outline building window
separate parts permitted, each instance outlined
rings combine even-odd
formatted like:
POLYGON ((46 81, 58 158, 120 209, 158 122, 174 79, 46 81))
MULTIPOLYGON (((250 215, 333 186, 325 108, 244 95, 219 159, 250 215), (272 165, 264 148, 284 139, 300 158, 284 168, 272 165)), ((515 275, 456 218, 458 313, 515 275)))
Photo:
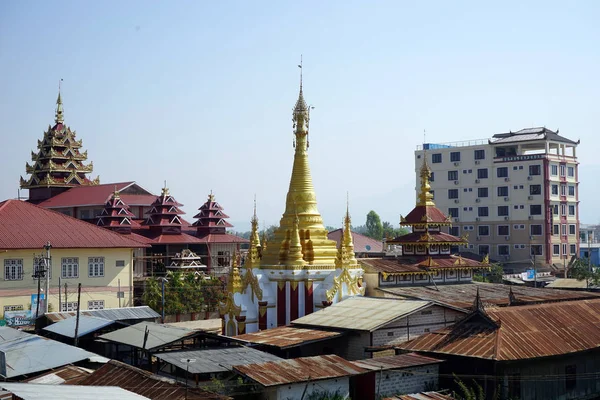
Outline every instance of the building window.
POLYGON ((104 309, 104 300, 92 300, 88 301, 88 310, 99 310, 104 309))
POLYGON ((530 228, 530 234, 533 236, 537 236, 542 235, 542 225, 537 225, 537 224, 535 225, 531 225, 530 228))
POLYGON ((448 198, 451 199, 458 199, 458 189, 449 189, 448 192, 448 198))
POLYGON ((489 254, 489 245, 479 245, 478 248, 478 252, 480 256, 484 256, 489 254))
POLYGON ((566 169, 565 165, 560 165, 560 175, 561 177, 565 177, 566 173, 566 169))
POLYGON ((498 245, 498 255, 503 256, 507 256, 510 254, 509 251, 509 245, 498 245))
POLYGON ((574 224, 569 224, 569 235, 575 235, 576 233, 576 225, 574 224))
POLYGON ((555 256, 559 256, 560 254, 560 245, 556 244, 554 245, 553 246, 553 255, 555 256))
POLYGON ((68 302, 64 303, 61 303, 61 312, 72 312, 77 311, 77 307, 78 303, 76 302, 68 302))
POLYGON ((569 245, 570 249, 570 255, 575 255, 576 253, 576 244, 571 244, 569 245))
POLYGON ((3 307, 4 311, 4 312, 17 311, 22 311, 24 310, 24 306, 22 305, 7 305, 3 307))
POLYGON ((482 188, 478 188, 478 197, 482 198, 483 197, 488 197, 488 188, 486 187, 480 187, 482 188))
POLYGON ((507 197, 509 193, 509 189, 508 186, 501 186, 497 187, 497 193, 498 197, 507 197))
POLYGON ((488 172, 487 168, 477 169, 477 175, 478 179, 487 179, 488 177, 488 172))
POLYGON ((65 279, 72 278, 78 278, 79 274, 78 258, 74 257, 72 258, 62 258, 61 263, 61 278, 65 279))
POLYGON ((568 235, 567 234, 567 226, 566 224, 562 224, 561 227, 561 234, 564 236, 568 235))
POLYGON ((553 227, 553 235, 558 235, 559 233, 559 226, 558 224, 554 224, 553 227))
POLYGON ((554 164, 552 164, 551 167, 551 175, 553 176, 557 176, 558 174, 558 166, 554 164))
POLYGON ((562 245, 562 253, 565 257, 567 254, 567 245, 568 244, 564 243, 562 245))
POLYGON ((542 215, 542 206, 540 205, 530 205, 530 215, 542 215))
POLYGON ((575 187, 571 185, 568 188, 568 195, 571 196, 575 196, 575 187))
POLYGON ((489 226, 478 226, 478 232, 479 236, 489 236, 489 226))
POLYGON ((104 257, 91 257, 89 258, 88 259, 88 273, 89 277, 103 277, 104 275, 104 257))
POLYGON ((530 185, 530 195, 540 195, 541 193, 541 185, 530 185))
POLYGON ((458 180, 458 171, 456 170, 452 171, 448 171, 448 180, 450 181, 454 181, 458 180))
POLYGON ((5 259, 4 261, 5 277, 4 275, 5 280, 12 280, 10 281, 19 280, 23 280, 23 259, 5 259))
POLYGON ((531 255, 539 256, 543 255, 543 245, 531 245, 531 255))
POLYGON ((551 184, 551 194, 554 195, 558 195, 558 186, 557 184, 553 184, 552 186, 551 184))
POLYGON ((568 215, 570 216, 574 216, 575 214, 575 205, 569 205, 568 207, 569 213, 568 215))
POLYGON ((481 217, 487 217, 489 214, 488 207, 478 207, 478 216, 481 217))
POLYGON ((449 234, 453 236, 459 236, 459 232, 460 228, 458 227, 450 227, 449 230, 449 234))
POLYGON ((474 159, 477 160, 481 160, 485 159, 485 150, 481 149, 479 150, 474 150, 474 159))
POLYGON ((541 175, 541 166, 539 165, 530 165, 529 168, 529 174, 530 176, 541 175))
POLYGON ((461 161, 461 153, 459 152, 451 152, 450 155, 450 160, 453 162, 457 162, 461 161))
POLYGON ((436 154, 432 154, 432 163, 441 163, 442 161, 442 154, 440 153, 434 153, 436 154))
POLYGON ((429 181, 432 182, 436 181, 435 180, 435 174, 436 173, 432 172, 431 171, 429 181))
POLYGON ((498 206, 497 210, 498 214, 498 216, 508 216, 509 214, 509 207, 507 206, 498 206))
POLYGON ((457 208, 450 208, 448 209, 449 213, 449 216, 453 218, 458 218, 459 213, 459 209, 457 208))
POLYGON ((504 178, 508 177, 508 168, 506 167, 498 167, 497 170, 497 177, 500 178, 504 178))
POLYGON ((498 236, 509 236, 510 232, 509 227, 508 225, 499 225, 498 228, 498 236))
POLYGON ((566 211, 567 209, 566 204, 561 204, 561 215, 564 215, 562 216, 566 215, 566 211))
POLYGON ((116 260, 115 265, 117 267, 125 267, 125 260, 116 260))
POLYGON ((566 184, 565 186, 564 184, 560 186, 560 195, 562 196, 566 196, 566 184))
POLYGON ((551 206, 553 209, 553 213, 554 215, 558 215, 559 213, 559 211, 558 204, 553 205, 555 206, 551 206))
POLYGON ((574 177, 574 167, 567 167, 568 178, 569 177, 574 177))

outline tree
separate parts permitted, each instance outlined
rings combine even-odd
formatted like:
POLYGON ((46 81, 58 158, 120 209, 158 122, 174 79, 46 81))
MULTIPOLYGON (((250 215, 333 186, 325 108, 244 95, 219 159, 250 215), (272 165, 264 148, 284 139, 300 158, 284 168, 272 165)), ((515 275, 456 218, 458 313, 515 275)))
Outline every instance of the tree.
POLYGON ((339 229, 332 226, 326 226, 325 229, 329 232, 331 232, 337 229, 339 229))
POLYGON ((585 280, 589 286, 596 286, 600 285, 600 270, 597 268, 592 266, 588 259, 578 258, 572 262, 569 271, 569 275, 573 278, 581 281, 585 280))
POLYGON ((383 237, 389 237, 393 238, 404 235, 410 232, 405 228, 404 227, 394 228, 392 224, 387 221, 382 222, 383 233, 383 237))
POLYGON ((503 276, 504 272, 503 267, 499 264, 491 264, 490 267, 491 267, 490 271, 485 271, 478 273, 474 274, 473 280, 478 282, 499 283, 503 283, 503 276))
POLYGON ((366 226, 367 231, 366 236, 370 237, 376 240, 382 240, 383 234, 383 226, 381 220, 379 216, 375 211, 371 210, 367 215, 365 227, 366 226))

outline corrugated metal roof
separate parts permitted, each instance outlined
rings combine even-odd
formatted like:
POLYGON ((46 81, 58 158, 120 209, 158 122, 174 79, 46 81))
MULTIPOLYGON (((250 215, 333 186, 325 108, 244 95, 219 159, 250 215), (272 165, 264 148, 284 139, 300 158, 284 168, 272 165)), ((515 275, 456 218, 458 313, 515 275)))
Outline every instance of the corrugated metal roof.
POLYGON ((453 326, 423 335, 413 340, 398 345, 397 347, 406 350, 428 352, 435 354, 448 354, 503 361, 527 359, 561 355, 600 348, 600 299, 500 308, 487 309, 483 315, 477 311, 453 326))
POLYGON ((252 333, 235 336, 234 338, 255 344, 267 345, 284 349, 308 343, 330 339, 342 335, 342 332, 335 332, 316 329, 304 328, 293 326, 283 326, 252 333))
POLYGON ((222 320, 219 318, 213 318, 215 319, 199 320, 188 321, 169 323, 165 323, 165 325, 184 328, 197 331, 209 332, 216 333, 220 333, 222 328, 222 320))
POLYGON ((145 346, 145 350, 151 350, 162 347, 175 342, 198 335, 199 332, 187 329, 153 323, 144 321, 134 325, 101 335, 99 338, 121 344, 132 346, 140 349, 144 348, 144 333, 147 327, 149 332, 145 346))
POLYGON ((0 249, 39 249, 50 240, 53 248, 141 248, 150 246, 134 240, 128 237, 66 215, 19 200, 7 200, 0 203, 0 249))
POLYGON ((272 361, 279 361, 283 359, 272 354, 246 347, 240 346, 223 348, 186 351, 167 352, 154 354, 157 358, 185 370, 187 366, 186 359, 195 360, 189 363, 189 372, 199 374, 231 371, 233 365, 241 365, 261 363, 272 361))
POLYGON ((415 353, 407 353, 398 355, 353 361, 358 366, 365 369, 374 370, 390 370, 406 368, 439 363, 443 362, 443 360, 425 356, 415 353))
POLYGON ((89 369, 71 365, 66 366, 25 381, 29 383, 44 384, 77 384, 90 375, 94 371, 89 369))
POLYGON ((444 255, 440 256, 407 256, 386 259, 380 258, 369 258, 359 259, 359 263, 369 272, 380 272, 390 274, 427 274, 432 271, 444 269, 467 269, 471 270, 476 269, 489 268, 489 265, 485 265, 478 261, 466 257, 451 255, 444 255))
MULTIPOLYGON (((584 280, 579 280, 571 278, 557 278, 552 282, 547 285, 546 284, 546 288, 559 289, 584 289, 588 288, 588 282, 584 280)), ((594 289, 594 286, 590 283, 589 287, 594 289)))
POLYGON ((409 394, 391 397, 387 397, 383 400, 454 400, 454 397, 444 394, 437 392, 420 392, 422 393, 409 394))
MULTIPOLYGON (((160 314, 159 314, 148 306, 139 306, 135 307, 112 308, 97 310, 84 310, 80 311, 80 315, 83 315, 96 317, 114 321, 132 320, 141 319, 155 319, 160 317, 160 314)), ((75 316, 76 312, 56 312, 44 314, 50 321, 58 321, 70 318, 75 316)))
POLYGON ((188 388, 187 394, 184 386, 171 379, 153 374, 151 373, 115 360, 111 360, 84 380, 80 385, 89 386, 117 386, 154 400, 225 400, 230 399, 229 397, 211 393, 201 389, 193 388, 188 388))
POLYGON ((395 320, 406 316, 421 309, 425 308, 432 304, 430 301, 408 300, 401 300, 358 296, 345 299, 326 308, 308 315, 292 321, 292 324, 327 327, 332 328, 367 331, 373 331, 382 326, 395 320))
MULTIPOLYGON (((80 315, 78 331, 78 337, 94 332, 112 324, 116 321, 85 315, 80 315)), ((76 318, 68 318, 68 319, 59 321, 53 324, 43 328, 44 330, 58 334, 66 337, 75 338, 76 318)))
POLYGON ((0 365, 0 376, 7 378, 13 378, 19 376, 47 370, 59 367, 87 359, 93 358, 99 362, 109 361, 93 353, 59 342, 50 339, 20 331, 7 327, 0 327, 0 352, 4 358, 4 363, 0 365))
POLYGON ((386 293, 396 295, 401 298, 428 300, 449 304, 461 308, 470 308, 473 303, 478 289, 482 301, 486 304, 505 306, 509 304, 509 294, 511 289, 517 301, 521 304, 548 302, 571 300, 600 298, 600 293, 568 291, 564 290, 527 287, 487 283, 465 283, 463 284, 428 286, 398 287, 388 288, 381 286, 377 289, 386 293))
POLYGON ((233 369, 242 375, 266 387, 294 383, 327 379, 349 376, 365 373, 367 371, 340 357, 335 355, 323 355, 325 356, 306 357, 259 364, 254 364, 234 366, 233 369))
POLYGON ((48 385, 28 383, 0 383, 0 387, 10 392, 24 400, 93 400, 106 399, 135 400, 148 399, 148 398, 117 387, 106 386, 102 387, 97 386, 93 387, 88 386, 66 385, 48 385))

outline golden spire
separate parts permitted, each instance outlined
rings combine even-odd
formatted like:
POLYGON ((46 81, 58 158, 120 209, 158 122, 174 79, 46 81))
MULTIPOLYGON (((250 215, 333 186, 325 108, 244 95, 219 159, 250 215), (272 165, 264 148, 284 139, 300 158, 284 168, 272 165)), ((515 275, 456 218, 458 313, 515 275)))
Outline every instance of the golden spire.
POLYGON ((251 226, 250 245, 247 256, 245 266, 246 264, 246 268, 251 268, 257 265, 260 258, 260 247, 261 247, 258 230, 258 219, 256 213, 256 196, 254 202, 254 211, 253 216, 251 220, 251 226))
POLYGON ((114 189, 113 196, 114 199, 119 199, 120 197, 120 192, 118 190, 116 185, 114 185, 114 189))
POLYGON ((211 202, 213 202, 215 197, 213 193, 212 188, 208 197, 208 201, 211 202))
MULTIPOLYGON (((273 243, 283 243, 286 239, 288 232, 292 232, 294 223, 297 219, 298 229, 301 236, 300 240, 305 241, 308 236, 312 242, 314 253, 314 260, 311 255, 311 263, 318 264, 333 264, 336 256, 336 245, 334 241, 328 240, 327 233, 317 206, 316 197, 309 166, 307 149, 308 145, 308 133, 309 109, 303 97, 303 89, 301 80, 299 95, 293 111, 293 115, 295 142, 295 148, 293 166, 286 202, 286 207, 280 222, 279 228, 275 231, 273 243)), ((267 250, 263 245, 263 256, 261 260, 261 266, 274 265, 280 265, 280 246, 272 246, 267 250)))
POLYGON ((56 103, 57 105, 55 113, 55 121, 58 125, 58 123, 63 123, 64 121, 64 116, 63 103, 62 103, 60 87, 61 86, 60 81, 62 81, 62 78, 59 82, 59 88, 58 95, 56 103))
POLYGON ((242 289, 242 280, 238 266, 238 258, 239 256, 236 251, 233 256, 231 270, 229 277, 228 284, 227 288, 229 293, 241 293, 242 289))
POLYGON ((166 197, 170 195, 166 180, 164 182, 164 187, 162 188, 161 195, 162 197, 166 197))
POLYGON ((431 171, 428 165, 427 160, 427 154, 424 149, 423 156, 423 162, 420 173, 421 183, 421 191, 419 195, 419 199, 416 206, 434 206, 433 198, 433 194, 430 193, 431 188, 430 183, 431 171))
POLYGON ((290 243, 288 253, 286 260, 286 265, 298 266, 302 266, 306 264, 303 254, 302 250, 302 246, 299 233, 299 219, 296 213, 294 220, 293 227, 291 232, 290 243))
POLYGON ((351 263, 356 263, 356 258, 355 260, 353 241, 351 229, 351 220, 349 210, 349 205, 348 194, 347 196, 347 207, 346 214, 344 220, 343 239, 343 243, 347 253, 348 261, 351 263))

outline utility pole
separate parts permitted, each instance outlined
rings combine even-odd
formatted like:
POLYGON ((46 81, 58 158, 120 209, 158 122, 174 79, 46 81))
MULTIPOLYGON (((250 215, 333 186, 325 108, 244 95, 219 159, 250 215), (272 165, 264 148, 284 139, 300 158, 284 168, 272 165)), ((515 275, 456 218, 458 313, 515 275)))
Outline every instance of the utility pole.
POLYGON ((61 289, 61 277, 59 274, 58 281, 58 294, 59 306, 58 311, 61 312, 62 310, 62 306, 61 289))
MULTIPOLYGON (((44 247, 46 251, 46 256, 44 260, 45 268, 46 272, 46 276, 45 301, 45 313, 49 313, 49 285, 51 265, 50 250, 52 246, 49 240, 44 247)), ((38 301, 39 303, 39 299, 38 297, 38 301)))
POLYGON ((165 283, 167 280, 166 278, 162 277, 160 278, 161 282, 162 299, 161 318, 162 316, 161 323, 164 323, 165 321, 165 283))
POLYGON ((68 307, 67 304, 68 300, 67 296, 67 292, 68 286, 67 282, 65 282, 64 287, 64 302, 65 306, 64 308, 66 312, 68 307))
POLYGON ((81 287, 81 282, 78 285, 78 295, 77 300, 78 298, 77 307, 76 318, 75 331, 74 346, 77 347, 78 345, 78 332, 79 328, 80 310, 81 287))
POLYGON ((530 251, 532 256, 532 260, 534 276, 534 287, 538 288, 537 287, 537 279, 536 260, 536 255, 534 250, 533 249, 532 241, 534 237, 530 236, 530 251))
POLYGON ((118 279, 118 294, 119 308, 121 308, 121 298, 120 296, 121 292, 120 287, 121 289, 120 284, 120 279, 118 279))
POLYGON ((40 267, 40 261, 41 261, 39 256, 35 256, 34 259, 34 269, 35 267, 34 273, 32 277, 37 279, 38 283, 37 288, 37 293, 36 310, 35 317, 37 320, 37 318, 39 314, 39 307, 41 291, 41 283, 42 271, 40 267))

